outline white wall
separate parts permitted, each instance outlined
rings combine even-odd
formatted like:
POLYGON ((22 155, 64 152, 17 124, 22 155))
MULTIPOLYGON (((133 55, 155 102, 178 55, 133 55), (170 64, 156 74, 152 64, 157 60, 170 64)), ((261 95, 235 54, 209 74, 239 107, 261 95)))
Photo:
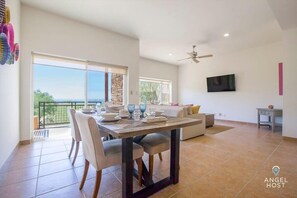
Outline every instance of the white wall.
POLYGON ((152 78, 169 80, 172 81, 172 101, 177 103, 178 99, 178 66, 165 63, 145 58, 140 58, 139 69, 139 76, 142 77, 152 78))
MULTIPOLYGON (((20 60, 13 65, 0 65, 0 121, 0 168, 19 142, 19 97, 19 66, 20 60)), ((20 43, 20 0, 7 0, 6 5, 10 8, 11 14, 11 22, 14 28, 15 42, 20 43)))
POLYGON ((131 38, 81 23, 62 17, 48 13, 42 11, 22 4, 21 9, 22 36, 23 44, 21 60, 22 60, 21 69, 21 139, 24 140, 30 139, 30 132, 33 128, 31 120, 33 116, 32 80, 31 53, 32 51, 82 59, 127 66, 129 67, 129 93, 133 92, 133 95, 129 94, 129 100, 134 103, 138 102, 138 96, 135 94, 138 89, 138 84, 139 72, 139 41, 131 38))
POLYGON ((296 78, 297 72, 297 58, 296 54, 297 50, 297 28, 292 29, 283 31, 284 47, 284 104, 283 119, 284 123, 283 132, 283 136, 297 138, 297 129, 296 125, 297 117, 297 76, 296 78))
POLYGON ((183 66, 179 66, 179 102, 184 104, 188 103, 201 104, 201 112, 209 113, 222 114, 222 116, 215 115, 217 119, 221 119, 256 123, 256 107, 266 107, 271 103, 277 108, 282 108, 282 97, 278 95, 278 63, 282 61, 282 43, 275 43, 268 45, 244 50, 222 55, 216 55, 212 58, 205 59, 201 59, 200 63, 183 66), (206 78, 212 76, 223 75, 226 74, 235 74, 236 82, 236 92, 220 92, 208 93, 207 90, 206 78))

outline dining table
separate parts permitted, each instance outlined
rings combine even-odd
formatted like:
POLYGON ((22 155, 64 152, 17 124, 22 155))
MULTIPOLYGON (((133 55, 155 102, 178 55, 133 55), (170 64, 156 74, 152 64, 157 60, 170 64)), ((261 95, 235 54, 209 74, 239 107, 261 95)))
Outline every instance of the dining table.
POLYGON ((170 185, 179 183, 179 164, 180 142, 180 129, 186 127, 202 123, 202 120, 189 118, 172 118, 168 117, 166 122, 161 122, 147 123, 142 120, 124 119, 114 122, 104 122, 99 117, 95 116, 99 129, 122 141, 122 198, 147 197, 165 188, 170 185), (157 133, 160 132, 170 132, 170 175, 167 177, 155 183, 150 176, 144 162, 142 161, 143 168, 142 177, 142 182, 145 187, 136 192, 133 192, 133 176, 137 177, 137 172, 134 168, 133 155, 133 142, 138 143, 147 135, 153 133, 157 133))

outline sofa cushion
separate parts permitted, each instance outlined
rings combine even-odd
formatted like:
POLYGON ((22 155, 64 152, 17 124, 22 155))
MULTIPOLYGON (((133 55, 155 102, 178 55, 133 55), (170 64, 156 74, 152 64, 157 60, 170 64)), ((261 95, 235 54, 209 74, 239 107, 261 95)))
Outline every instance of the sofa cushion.
POLYGON ((187 106, 187 111, 188 115, 192 115, 192 106, 187 106))
POLYGON ((147 110, 150 111, 164 111, 164 115, 166 116, 173 117, 185 117, 184 114, 183 107, 178 106, 174 106, 164 105, 165 106, 159 105, 153 105, 149 104, 148 106, 147 104, 147 110))
POLYGON ((188 113, 187 107, 185 106, 181 107, 183 108, 184 117, 187 117, 188 113))
POLYGON ((191 106, 184 105, 180 107, 184 108, 183 109, 184 111, 184 117, 187 117, 188 115, 192 115, 192 107, 191 106))

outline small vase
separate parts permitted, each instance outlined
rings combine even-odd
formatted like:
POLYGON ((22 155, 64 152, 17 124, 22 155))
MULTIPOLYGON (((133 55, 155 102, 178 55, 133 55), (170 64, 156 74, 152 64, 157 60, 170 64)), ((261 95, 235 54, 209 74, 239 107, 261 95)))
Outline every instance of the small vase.
POLYGON ((268 109, 273 109, 275 107, 272 105, 268 105, 268 109))

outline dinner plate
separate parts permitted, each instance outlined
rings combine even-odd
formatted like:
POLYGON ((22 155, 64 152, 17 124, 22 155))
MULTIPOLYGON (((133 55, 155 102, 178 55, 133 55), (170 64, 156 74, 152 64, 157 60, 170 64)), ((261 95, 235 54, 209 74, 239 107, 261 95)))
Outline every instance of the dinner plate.
POLYGON ((145 118, 141 120, 142 122, 147 123, 151 123, 162 122, 166 122, 168 119, 165 117, 157 117, 153 118, 145 118))
POLYGON ((102 120, 100 121, 105 122, 113 122, 118 121, 122 118, 118 116, 117 117, 110 119, 102 118, 102 120))
POLYGON ((128 118, 130 116, 128 115, 118 115, 122 118, 128 118))
POLYGON ((96 112, 94 111, 82 111, 82 113, 87 114, 94 114, 96 112))

